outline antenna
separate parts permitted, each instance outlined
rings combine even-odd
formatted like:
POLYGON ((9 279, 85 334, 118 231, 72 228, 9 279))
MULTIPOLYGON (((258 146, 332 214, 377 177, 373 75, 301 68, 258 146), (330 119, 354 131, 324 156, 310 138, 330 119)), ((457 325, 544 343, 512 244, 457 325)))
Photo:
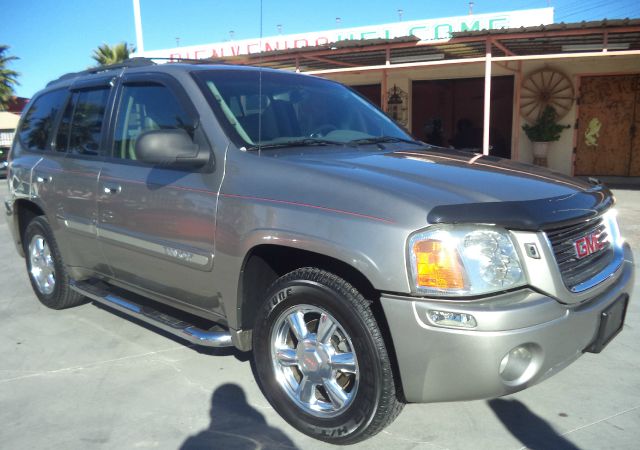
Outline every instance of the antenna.
POLYGON ((282 24, 278 24, 277 26, 276 24, 277 31, 278 29, 278 34, 281 35, 282 33, 283 26, 282 24))
POLYGON ((262 45, 263 35, 263 0, 260 0, 260 15, 259 38, 259 90, 258 94, 259 98, 258 130, 258 156, 261 157, 262 130, 262 114, 263 110, 262 99, 262 57, 263 49, 262 45))
POLYGON ((473 15, 473 9, 474 3, 473 1, 469 1, 469 8, 468 13, 469 15, 473 15))
POLYGON ((404 13, 403 9, 398 9, 397 12, 399 20, 400 21, 402 21, 403 13, 404 13))

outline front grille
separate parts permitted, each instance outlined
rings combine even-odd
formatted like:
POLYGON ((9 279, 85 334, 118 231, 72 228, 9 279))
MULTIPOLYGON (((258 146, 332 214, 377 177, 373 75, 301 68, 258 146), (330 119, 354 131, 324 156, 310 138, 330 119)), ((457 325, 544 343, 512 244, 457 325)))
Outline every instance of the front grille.
POLYGON ((550 242, 564 283, 570 290, 604 270, 614 260, 614 252, 606 223, 601 217, 566 226, 545 231, 550 242), (600 233, 598 240, 605 247, 582 258, 578 259, 575 242, 579 239, 594 233, 600 233))

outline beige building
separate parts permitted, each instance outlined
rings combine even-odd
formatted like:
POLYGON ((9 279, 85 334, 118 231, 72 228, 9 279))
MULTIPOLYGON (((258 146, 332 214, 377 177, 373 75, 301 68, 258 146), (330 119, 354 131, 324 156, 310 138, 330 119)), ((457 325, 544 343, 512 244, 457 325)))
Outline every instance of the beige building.
POLYGON ((10 148, 12 143, 15 131, 17 127, 20 115, 15 113, 4 111, 0 111, 0 151, 4 153, 10 148))

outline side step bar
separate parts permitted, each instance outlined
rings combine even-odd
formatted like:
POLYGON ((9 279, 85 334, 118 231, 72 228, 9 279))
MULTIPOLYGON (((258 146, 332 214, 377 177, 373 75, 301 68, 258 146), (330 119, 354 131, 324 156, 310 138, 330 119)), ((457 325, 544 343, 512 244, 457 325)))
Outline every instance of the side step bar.
POLYGON ((72 282, 71 289, 97 302, 117 310, 132 317, 136 318, 197 345, 212 347, 229 347, 233 346, 230 332, 220 327, 216 327, 209 330, 203 330, 181 320, 146 306, 140 305, 132 301, 113 294, 113 293, 97 285, 84 282, 72 282))

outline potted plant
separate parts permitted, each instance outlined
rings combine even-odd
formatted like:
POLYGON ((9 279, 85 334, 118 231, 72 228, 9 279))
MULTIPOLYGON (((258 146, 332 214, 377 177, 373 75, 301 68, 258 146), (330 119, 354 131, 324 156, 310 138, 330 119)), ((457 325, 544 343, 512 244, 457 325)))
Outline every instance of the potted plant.
POLYGON ((533 152, 534 158, 544 158, 546 159, 550 143, 551 142, 559 140, 563 129, 571 127, 568 125, 562 125, 557 122, 557 113, 553 107, 547 106, 533 125, 526 124, 522 127, 526 134, 533 144, 533 152))

